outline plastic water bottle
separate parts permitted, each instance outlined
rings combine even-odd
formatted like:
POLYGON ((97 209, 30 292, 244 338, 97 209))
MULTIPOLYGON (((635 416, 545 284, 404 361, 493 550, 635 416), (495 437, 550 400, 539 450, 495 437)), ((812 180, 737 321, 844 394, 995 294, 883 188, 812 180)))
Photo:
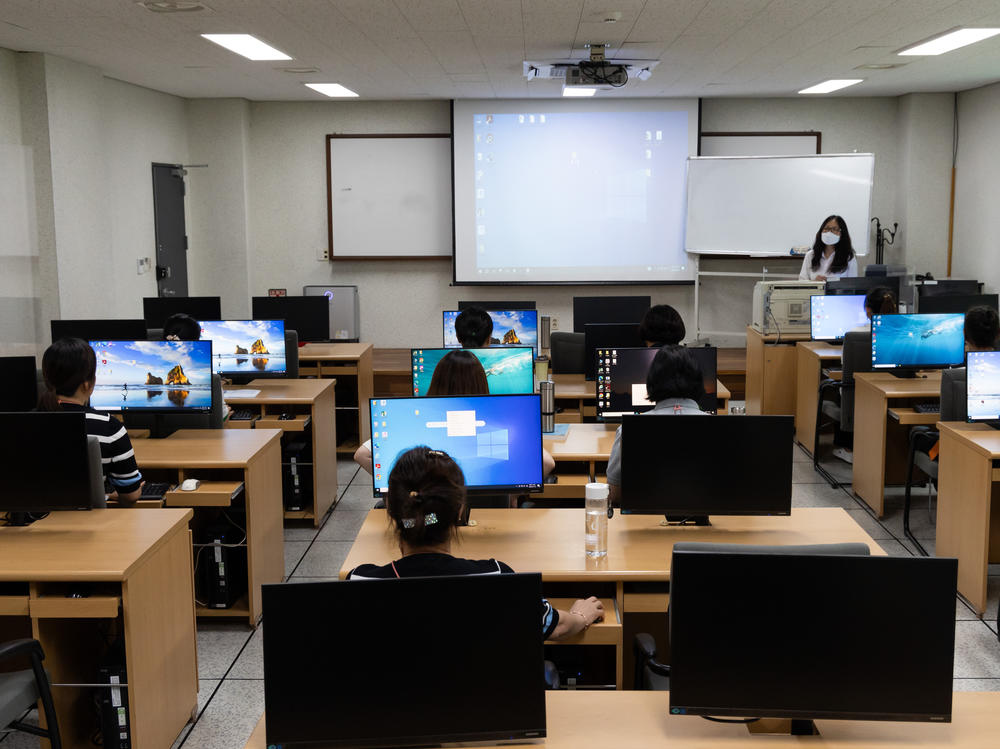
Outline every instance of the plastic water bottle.
POLYGON ((588 557, 596 558, 605 557, 607 552, 608 512, 609 489, 607 484, 597 483, 588 483, 585 488, 585 552, 588 557))

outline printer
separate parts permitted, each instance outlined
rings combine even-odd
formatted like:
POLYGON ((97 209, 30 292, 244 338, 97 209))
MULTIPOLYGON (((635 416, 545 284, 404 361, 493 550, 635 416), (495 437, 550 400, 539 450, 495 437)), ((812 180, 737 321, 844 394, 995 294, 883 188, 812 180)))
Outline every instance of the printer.
POLYGON ((752 327, 764 335, 788 336, 793 335, 810 335, 811 296, 825 294, 825 283, 821 281, 803 281, 760 281, 754 285, 752 327))

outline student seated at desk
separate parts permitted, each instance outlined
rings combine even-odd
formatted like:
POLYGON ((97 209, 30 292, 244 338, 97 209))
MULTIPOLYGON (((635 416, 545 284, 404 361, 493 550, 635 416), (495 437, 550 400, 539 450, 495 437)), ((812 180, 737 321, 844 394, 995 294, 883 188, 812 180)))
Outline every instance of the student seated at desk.
POLYGON ((653 347, 660 348, 665 345, 679 345, 686 335, 686 328, 680 315, 672 306, 663 304, 650 307, 640 323, 639 332, 640 339, 644 341, 647 347, 653 347))
POLYGON ((491 317, 484 309, 476 307, 470 307, 460 312, 455 321, 456 336, 463 348, 482 348, 489 347, 493 330, 493 322, 491 317))
POLYGON ((853 329, 848 332, 856 332, 871 333, 871 320, 874 314, 898 314, 898 305, 894 293, 889 287, 881 286, 871 289, 865 296, 864 307, 868 322, 853 329))
MULTIPOLYGON (((472 560, 456 557, 451 554, 451 541, 457 534, 457 525, 466 500, 465 482, 461 469, 446 453, 421 446, 410 449, 400 456, 389 475, 386 506, 402 557, 386 565, 363 564, 350 571, 347 579, 388 579, 406 577, 509 574, 515 572, 511 567, 494 559, 472 560)), ((555 609, 543 598, 541 604, 541 626, 544 639, 558 639, 574 635, 603 618, 603 606, 595 596, 575 601, 568 612, 555 609)), ((503 617, 503 602, 498 600, 496 615, 503 617)), ((460 603, 456 603, 456 616, 461 614, 460 603)))
POLYGON ((200 324, 192 317, 184 313, 175 313, 167 318, 164 324, 163 332, 164 340, 173 341, 193 341, 200 340, 201 330, 200 324))
MULTIPOLYGON (((652 361, 647 376, 647 398, 655 403, 654 408, 642 415, 709 415, 699 409, 698 400, 704 393, 702 374, 698 365, 686 348, 675 345, 668 345, 661 348, 652 361)), ((609 497, 612 505, 620 504, 621 494, 621 427, 618 427, 610 453, 607 470, 607 482, 609 486, 609 497)), ((664 445, 664 452, 669 450, 670 445, 664 445)))
MULTIPOLYGON (((78 338, 64 338, 53 343, 43 354, 42 368, 45 390, 39 398, 38 411, 69 411, 85 413, 87 434, 99 438, 104 476, 114 491, 109 496, 117 499, 119 505, 133 503, 139 499, 143 482, 134 455, 130 439, 123 424, 109 414, 99 412, 89 407, 89 401, 96 384, 96 355, 88 343, 78 338)), ((58 456, 54 456, 58 466, 58 456)))
POLYGON ((831 215, 825 219, 815 236, 813 247, 805 254, 799 276, 800 280, 820 281, 835 280, 846 277, 856 277, 858 273, 857 262, 850 235, 845 221, 841 216, 831 215))
MULTIPOLYGON (((427 397, 473 395, 489 395, 489 389, 487 376, 480 360, 473 354, 465 350, 460 349, 451 351, 443 356, 436 366, 426 394, 427 397)), ((354 461, 371 475, 372 468, 371 440, 366 440, 354 454, 354 461)), ((543 462, 543 474, 547 476, 555 469, 555 462, 551 455, 543 448, 542 454, 543 462)))
POLYGON ((965 348, 966 352, 992 351, 997 349, 1000 344, 1000 318, 997 311, 987 306, 977 306, 971 308, 966 312, 964 326, 965 348))

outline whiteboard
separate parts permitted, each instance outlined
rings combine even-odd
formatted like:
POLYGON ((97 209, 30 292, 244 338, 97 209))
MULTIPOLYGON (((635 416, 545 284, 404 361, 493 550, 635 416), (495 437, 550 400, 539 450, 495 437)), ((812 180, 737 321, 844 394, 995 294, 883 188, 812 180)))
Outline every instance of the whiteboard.
POLYGON ((700 137, 700 156, 761 156, 810 155, 818 153, 819 133, 702 133, 700 137))
POLYGON ((453 245, 452 208, 451 135, 327 136, 328 204, 330 255, 333 259, 382 259, 422 257, 451 257, 453 245))
POLYGON ((686 251, 699 254, 769 255, 788 255, 792 247, 811 245, 823 219, 832 214, 840 214, 852 230, 853 247, 857 255, 867 255, 874 166, 874 154, 755 157, 692 157, 688 162, 686 240, 686 251))

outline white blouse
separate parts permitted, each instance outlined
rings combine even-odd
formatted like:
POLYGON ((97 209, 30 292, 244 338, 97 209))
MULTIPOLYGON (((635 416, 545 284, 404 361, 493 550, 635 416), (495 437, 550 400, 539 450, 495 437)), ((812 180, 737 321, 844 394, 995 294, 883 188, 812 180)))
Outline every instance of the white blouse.
POLYGON ((813 254, 811 249, 805 254, 799 276, 799 280, 807 280, 814 281, 818 275, 825 276, 827 280, 837 280, 841 278, 858 276, 858 270, 856 257, 851 257, 848 262, 847 267, 843 272, 830 274, 830 268, 836 253, 832 253, 828 256, 821 257, 819 267, 814 272, 812 268, 813 254))

